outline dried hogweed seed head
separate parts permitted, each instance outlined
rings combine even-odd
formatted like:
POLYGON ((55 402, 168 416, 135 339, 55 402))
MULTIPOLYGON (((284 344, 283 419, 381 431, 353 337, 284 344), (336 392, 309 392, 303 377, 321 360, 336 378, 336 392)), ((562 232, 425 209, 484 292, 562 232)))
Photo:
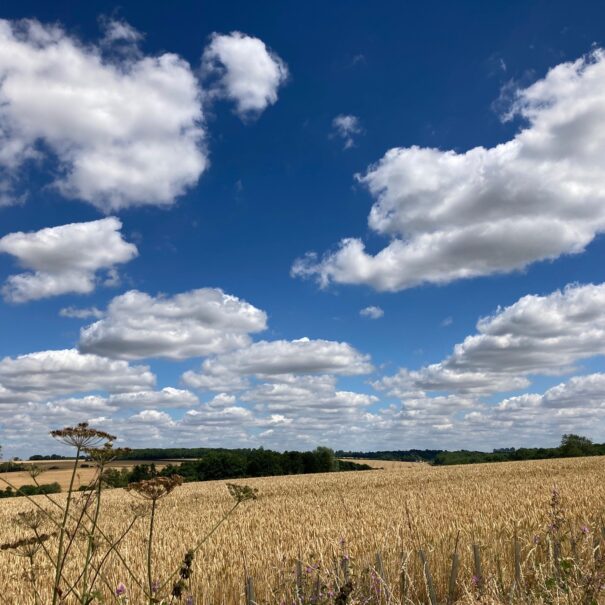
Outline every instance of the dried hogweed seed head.
POLYGON ((166 496, 173 491, 176 487, 181 485, 183 481, 182 477, 178 475, 173 475, 169 477, 156 477, 130 484, 126 487, 127 491, 131 491, 143 499, 151 501, 156 501, 166 496))
POLYGON ((27 472, 31 478, 35 480, 38 476, 42 474, 46 469, 40 466, 35 464, 32 464, 27 466, 27 472))
POLYGON ((258 490, 247 485, 242 485, 231 483, 226 484, 230 494, 234 499, 238 503, 243 502, 249 500, 257 500, 257 492, 258 490))
POLYGON ((84 448, 84 451, 97 466, 103 466, 123 456, 131 451, 130 448, 114 448, 112 442, 105 442, 101 448, 84 448))
POLYGON ((12 550, 18 556, 32 558, 41 547, 43 542, 45 542, 54 536, 56 534, 43 534, 32 537, 20 539, 16 541, 7 543, 0 545, 0 550, 12 550))
POLYGON ((115 441, 116 437, 106 432, 90 428, 87 422, 83 422, 74 427, 64 427, 66 428, 51 431, 51 436, 61 442, 80 449, 95 448, 105 442, 110 442, 115 441))
POLYGON ((13 518, 17 525, 36 531, 42 527, 46 521, 46 516, 42 511, 38 509, 20 512, 13 518))
POLYGON ((131 512, 135 518, 140 518, 144 517, 149 514, 150 510, 150 506, 148 502, 132 502, 130 508, 131 512))

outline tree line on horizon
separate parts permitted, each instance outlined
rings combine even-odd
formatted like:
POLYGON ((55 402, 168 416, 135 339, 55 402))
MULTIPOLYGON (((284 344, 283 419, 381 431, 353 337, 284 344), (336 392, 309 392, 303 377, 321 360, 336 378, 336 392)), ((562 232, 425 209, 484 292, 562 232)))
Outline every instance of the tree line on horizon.
MULTIPOLYGON (((562 436, 559 446, 548 448, 539 447, 533 448, 498 448, 488 452, 476 450, 417 449, 399 450, 357 451, 335 450, 334 455, 337 460, 343 458, 413 462, 426 462, 436 466, 445 465, 544 459, 566 457, 596 456, 605 455, 605 443, 599 444, 586 437, 570 433, 562 436)), ((131 449, 121 457, 122 460, 151 461, 188 459, 199 460, 210 454, 227 454, 226 458, 233 460, 264 455, 267 460, 277 460, 272 454, 283 455, 261 447, 256 449, 250 448, 229 449, 225 448, 145 448, 131 449)), ((56 454, 46 455, 36 454, 29 457, 30 461, 66 460, 71 458, 56 454)), ((0 463, 0 472, 22 469, 13 462, 0 463)), ((311 452, 283 452, 293 460, 311 452)), ((281 466, 273 462, 268 465, 274 470, 281 466)), ((300 468, 301 462, 292 464, 300 468)), ((294 474, 288 471, 280 474, 294 474)), ((307 467, 313 466, 307 461, 307 467)), ((241 467, 239 462, 234 466, 241 467)))
POLYGON ((132 469, 124 468, 109 468, 105 470, 103 478, 107 485, 114 487, 125 487, 129 484, 159 476, 169 477, 179 475, 187 482, 287 475, 365 470, 371 470, 370 465, 340 460, 335 455, 334 451, 326 447, 318 447, 314 450, 305 452, 288 451, 281 453, 263 448, 244 450, 220 450, 208 451, 198 460, 188 460, 179 464, 170 464, 158 471, 154 463, 136 465, 132 469))
MULTIPOLYGON (((171 477, 178 475, 186 482, 301 474, 363 470, 371 470, 370 465, 347 461, 339 460, 332 449, 318 446, 315 450, 302 452, 294 451, 278 452, 262 448, 234 450, 201 448, 194 450, 196 454, 203 450, 203 454, 196 459, 186 460, 179 464, 170 463, 159 471, 153 461, 171 459, 165 455, 159 458, 162 450, 154 448, 138 459, 132 451, 120 453, 119 460, 149 460, 131 468, 125 467, 120 468, 110 467, 104 470, 102 480, 107 487, 126 487, 133 483, 158 477, 171 477)), ((48 484, 27 485, 15 490, 10 487, 0 491, 0 498, 61 492, 58 483, 48 484)), ((32 465, 26 465, 12 461, 0 464, 0 472, 14 472, 30 470, 32 465)), ((29 460, 61 460, 57 456, 48 457, 34 455, 29 460)), ((180 454, 187 453, 187 458, 191 457, 191 450, 181 450, 180 454)), ((173 454, 178 450, 172 447, 169 451, 173 454)), ((81 466, 88 466, 85 462, 81 466)))
POLYGON ((596 456, 605 455, 605 444, 594 443, 589 438, 574 434, 563 434, 559 446, 550 448, 498 448, 489 452, 469 450, 421 450, 417 449, 364 452, 337 450, 335 456, 347 458, 391 461, 424 462, 436 466, 499 462, 547 459, 573 457, 596 456))

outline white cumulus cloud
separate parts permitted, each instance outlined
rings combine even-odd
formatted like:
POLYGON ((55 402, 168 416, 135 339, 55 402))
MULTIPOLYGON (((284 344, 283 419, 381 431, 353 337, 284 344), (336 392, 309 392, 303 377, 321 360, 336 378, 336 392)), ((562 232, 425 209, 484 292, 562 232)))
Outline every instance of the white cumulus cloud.
POLYGON ((28 272, 10 276, 2 288, 2 294, 6 300, 18 303, 69 293, 89 293, 94 290, 98 280, 98 272, 105 271, 111 280, 115 278, 115 265, 128 262, 138 255, 136 246, 124 240, 120 232, 122 224, 116 217, 111 217, 91 222, 69 224, 28 233, 20 232, 12 233, 0 238, 0 252, 12 254, 28 272))
POLYGON ((103 317, 104 313, 96 307, 83 308, 79 308, 71 306, 63 308, 58 312, 61 317, 79 319, 88 319, 92 318, 99 319, 103 317))
POLYGON ((250 116, 256 116, 278 100, 278 88, 288 79, 288 70, 286 64, 274 53, 270 51, 262 40, 236 31, 227 35, 213 34, 208 45, 204 51, 202 59, 202 67, 206 77, 213 79, 208 93, 215 97, 223 97, 235 102, 237 114, 244 119, 250 116))
POLYGON ((598 355, 605 355, 605 284, 589 285, 572 285, 544 296, 527 295, 508 307, 498 309, 496 313, 479 321, 476 334, 466 337, 463 342, 456 344, 451 355, 442 361, 417 370, 402 369, 395 375, 381 379, 375 385, 401 397, 416 391, 451 391, 461 393, 490 393, 526 387, 529 383, 527 376, 569 373, 576 362, 598 355))
POLYGON ((74 349, 36 352, 15 357, 6 357, 0 361, 0 394, 2 388, 17 395, 24 394, 31 399, 38 399, 75 393, 82 393, 100 390, 112 392, 121 392, 144 391, 155 386, 155 377, 147 366, 133 366, 124 361, 112 360, 94 355, 80 353, 74 349))
POLYGON ((122 359, 138 359, 150 357, 163 357, 175 359, 209 355, 248 345, 250 341, 249 334, 265 330, 267 318, 266 313, 247 302, 214 288, 203 288, 170 296, 153 296, 133 289, 113 299, 108 307, 104 318, 81 329, 79 347, 81 351, 122 359))
POLYGON ((204 360, 201 373, 189 371, 182 376, 185 383, 195 388, 226 391, 244 387, 246 383, 242 378, 248 376, 266 377, 293 374, 315 374, 330 373, 346 375, 357 375, 371 372, 373 368, 370 362, 369 356, 363 354, 347 343, 317 339, 302 338, 295 340, 260 341, 240 349, 204 360))
POLYGON ((332 126, 335 135, 342 139, 345 149, 349 149, 354 145, 356 136, 362 133, 362 130, 359 118, 353 115, 340 114, 333 119, 332 126))
POLYGON ((84 44, 57 25, 46 25, 34 20, 12 21, 0 20, 0 197, 5 203, 10 200, 12 188, 17 186, 19 170, 31 159, 50 159, 58 163, 57 178, 54 184, 65 196, 86 201, 107 213, 130 206, 145 205, 167 206, 196 183, 208 164, 203 144, 205 133, 202 124, 201 89, 190 65, 176 54, 166 53, 156 56, 143 56, 136 52, 107 55, 114 44, 135 43, 141 37, 131 26, 122 22, 110 22, 106 29, 106 35, 99 45, 84 44))
POLYGON ((479 146, 464 152, 414 146, 389 150, 382 159, 357 178, 375 198, 368 221, 372 231, 390 238, 390 242, 376 254, 369 254, 360 238, 343 238, 337 250, 321 258, 312 253, 296 261, 291 269, 294 276, 314 276, 323 287, 331 283, 364 284, 381 291, 397 291, 424 283, 446 283, 459 279, 519 270, 536 261, 582 252, 595 236, 605 230, 605 177, 601 161, 605 154, 605 53, 600 49, 576 61, 560 64, 531 86, 517 92, 509 116, 519 116, 526 124, 515 137, 505 143, 489 148, 479 146))
POLYGON ((377 306, 369 306, 360 310, 360 315, 367 318, 372 319, 379 319, 385 315, 383 309, 377 306))

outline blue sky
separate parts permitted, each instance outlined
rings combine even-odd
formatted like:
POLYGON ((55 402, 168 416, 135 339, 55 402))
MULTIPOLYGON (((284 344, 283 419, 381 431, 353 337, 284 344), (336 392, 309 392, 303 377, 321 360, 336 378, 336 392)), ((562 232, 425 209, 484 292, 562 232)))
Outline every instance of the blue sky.
POLYGON ((3 6, 0 34, 0 333, 0 439, 5 456, 57 449, 47 436, 49 429, 87 419, 135 446, 170 444, 307 448, 322 444, 349 449, 554 445, 563 432, 577 431, 603 441, 605 294, 603 283, 605 68, 601 24, 605 10, 598 3, 524 2, 344 3, 201 3, 67 3, 13 2, 3 6))

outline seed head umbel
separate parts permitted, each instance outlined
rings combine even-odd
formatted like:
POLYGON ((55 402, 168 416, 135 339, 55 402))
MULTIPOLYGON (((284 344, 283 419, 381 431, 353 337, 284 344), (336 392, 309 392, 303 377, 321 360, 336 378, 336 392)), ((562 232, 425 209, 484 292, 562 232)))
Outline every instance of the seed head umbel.
POLYGON ((116 437, 106 432, 89 427, 88 422, 84 422, 72 427, 68 427, 61 429, 51 431, 51 436, 64 444, 81 449, 87 449, 96 448, 105 443, 115 441, 116 437))
POLYGON ((108 441, 104 443, 102 447, 94 448, 84 448, 85 454, 98 466, 104 466, 113 461, 123 456, 131 451, 130 448, 114 448, 112 443, 108 441))
POLYGON ((0 550, 9 550, 13 551, 15 555, 27 558, 33 558, 41 547, 43 543, 51 538, 56 534, 43 534, 32 537, 25 538, 10 542, 0 545, 0 550))
POLYGON ((47 522, 47 514, 38 509, 34 509, 32 510, 19 512, 14 518, 15 523, 20 526, 36 532, 42 528, 47 522))
POLYGON ((146 500, 152 501, 156 501, 166 496, 183 483, 183 478, 178 475, 173 475, 169 477, 157 477, 129 484, 126 488, 127 491, 132 491, 138 496, 146 500))
POLYGON ((251 487, 247 485, 242 485, 231 483, 227 483, 227 487, 231 496, 232 496, 237 503, 240 503, 249 500, 257 500, 257 489, 251 487))

